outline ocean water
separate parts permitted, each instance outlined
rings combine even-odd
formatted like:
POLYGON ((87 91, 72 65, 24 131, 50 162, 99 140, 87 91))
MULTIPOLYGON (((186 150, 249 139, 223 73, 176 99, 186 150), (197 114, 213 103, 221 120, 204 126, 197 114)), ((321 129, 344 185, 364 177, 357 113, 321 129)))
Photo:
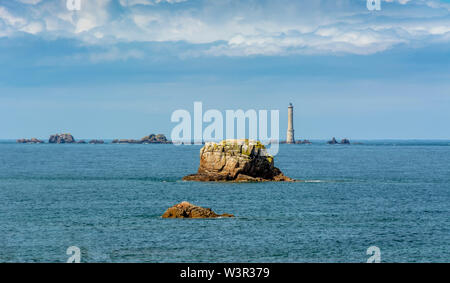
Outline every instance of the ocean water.
POLYGON ((249 184, 195 183, 181 181, 182 177, 197 170, 200 146, 146 145, 31 145, 2 141, 0 145, 0 262, 65 262, 68 258, 66 251, 70 245, 81 248, 81 262, 364 262, 370 257, 365 253, 370 246, 380 247, 382 262, 450 262, 450 142, 418 141, 365 141, 363 145, 325 145, 322 141, 312 145, 282 145, 274 163, 287 175, 305 181, 297 183, 253 183, 249 184), (190 220, 159 218, 167 208, 184 200, 210 208, 219 213, 231 213, 237 216, 233 219, 190 220))

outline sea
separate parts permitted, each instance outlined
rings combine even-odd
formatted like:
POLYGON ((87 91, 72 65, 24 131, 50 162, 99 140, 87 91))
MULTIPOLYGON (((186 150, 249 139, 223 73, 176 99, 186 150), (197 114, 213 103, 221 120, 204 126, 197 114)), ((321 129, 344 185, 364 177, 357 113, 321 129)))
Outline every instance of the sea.
POLYGON ((78 247, 80 262, 368 262, 376 254, 380 262, 450 262, 450 141, 406 141, 392 140, 358 141, 363 144, 343 145, 327 145, 325 141, 313 141, 313 145, 281 145, 274 164, 287 176, 304 181, 293 183, 202 183, 181 181, 182 177, 198 170, 200 145, 181 146, 152 144, 17 144, 13 141, 3 139, 0 143, 0 262, 65 262, 72 256, 69 247, 78 247), (161 219, 166 208, 183 201, 210 208, 219 213, 232 213, 236 218, 210 219, 161 219))

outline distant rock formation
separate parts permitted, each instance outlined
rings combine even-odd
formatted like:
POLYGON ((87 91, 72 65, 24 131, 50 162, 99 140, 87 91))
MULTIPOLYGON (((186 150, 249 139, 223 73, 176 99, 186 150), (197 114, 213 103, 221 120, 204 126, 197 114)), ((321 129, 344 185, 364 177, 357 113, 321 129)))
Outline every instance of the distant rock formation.
POLYGON ((140 144, 140 141, 139 140, 127 139, 115 139, 111 142, 114 144, 140 144))
POLYGON ((15 142, 20 143, 24 143, 35 144, 39 144, 44 143, 44 141, 34 138, 30 138, 32 139, 19 139, 15 142))
POLYGON ((74 138, 71 134, 67 133, 65 134, 59 134, 51 135, 49 139, 49 143, 55 143, 59 144, 64 143, 75 143, 75 139, 74 138))
POLYGON ((158 143, 165 144, 169 143, 169 142, 165 136, 166 135, 161 134, 155 135, 156 134, 151 134, 151 135, 144 137, 141 139, 141 143, 158 143))
POLYGON ((205 208, 194 205, 188 202, 183 202, 173 206, 166 210, 166 211, 162 216, 162 218, 207 218, 230 217, 235 217, 231 214, 225 214, 219 215, 217 214, 209 208, 205 208))
POLYGON ((84 140, 79 140, 74 143, 78 144, 86 144, 86 141, 84 140))
POLYGON ((112 143, 117 144, 168 144, 172 142, 168 141, 165 135, 161 134, 155 135, 156 134, 151 134, 151 135, 144 137, 143 138, 139 140, 129 139, 116 139, 112 141, 112 143))
POLYGON ((308 140, 306 139, 302 141, 301 140, 297 140, 296 143, 297 144, 311 144, 313 143, 308 140))
POLYGON ((331 140, 326 143, 331 144, 339 144, 335 138, 334 136, 332 139, 333 140, 331 140))
POLYGON ((94 140, 90 140, 89 143, 90 144, 104 144, 104 141, 102 140, 92 139, 94 140))
POLYGON ((209 142, 200 150, 200 165, 196 174, 185 176, 182 180, 189 181, 196 181, 209 182, 220 181, 243 182, 283 181, 291 182, 295 180, 285 176, 278 168, 274 167, 274 160, 272 156, 268 154, 264 145, 257 141, 249 140, 225 140, 219 143, 209 142))
POLYGON ((336 141, 338 140, 335 139, 335 137, 333 137, 332 140, 331 140, 326 143, 331 144, 337 144, 350 145, 350 140, 346 139, 347 138, 342 139, 340 143, 336 141))

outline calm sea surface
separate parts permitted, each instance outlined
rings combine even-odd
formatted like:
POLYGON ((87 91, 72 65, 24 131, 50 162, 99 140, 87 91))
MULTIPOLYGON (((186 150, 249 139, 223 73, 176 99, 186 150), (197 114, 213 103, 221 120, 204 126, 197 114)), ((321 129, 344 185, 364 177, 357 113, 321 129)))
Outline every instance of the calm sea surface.
POLYGON ((324 145, 322 141, 315 145, 282 145, 275 159, 276 165, 288 176, 307 181, 300 183, 254 183, 250 184, 194 183, 179 181, 183 176, 195 172, 199 162, 199 146, 147 145, 29 145, 3 141, 0 145, 0 262, 66 262, 68 246, 78 246, 81 250, 81 260, 85 262, 366 262, 366 250, 371 246, 380 247, 382 262, 450 262, 450 142, 432 142, 367 141, 362 145, 324 145), (160 215, 169 207, 181 201, 188 201, 201 206, 210 207, 218 213, 234 213, 237 217, 233 219, 193 220, 160 219, 160 215))

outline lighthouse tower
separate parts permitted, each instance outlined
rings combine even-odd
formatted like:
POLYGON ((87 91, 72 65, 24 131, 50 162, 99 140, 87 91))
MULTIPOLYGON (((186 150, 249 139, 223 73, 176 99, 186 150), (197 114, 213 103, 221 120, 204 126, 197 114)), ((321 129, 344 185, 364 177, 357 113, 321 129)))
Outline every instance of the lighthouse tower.
POLYGON ((293 107, 292 103, 290 103, 288 109, 288 121, 287 136, 286 143, 289 144, 294 144, 295 142, 294 136, 293 119, 293 107))

